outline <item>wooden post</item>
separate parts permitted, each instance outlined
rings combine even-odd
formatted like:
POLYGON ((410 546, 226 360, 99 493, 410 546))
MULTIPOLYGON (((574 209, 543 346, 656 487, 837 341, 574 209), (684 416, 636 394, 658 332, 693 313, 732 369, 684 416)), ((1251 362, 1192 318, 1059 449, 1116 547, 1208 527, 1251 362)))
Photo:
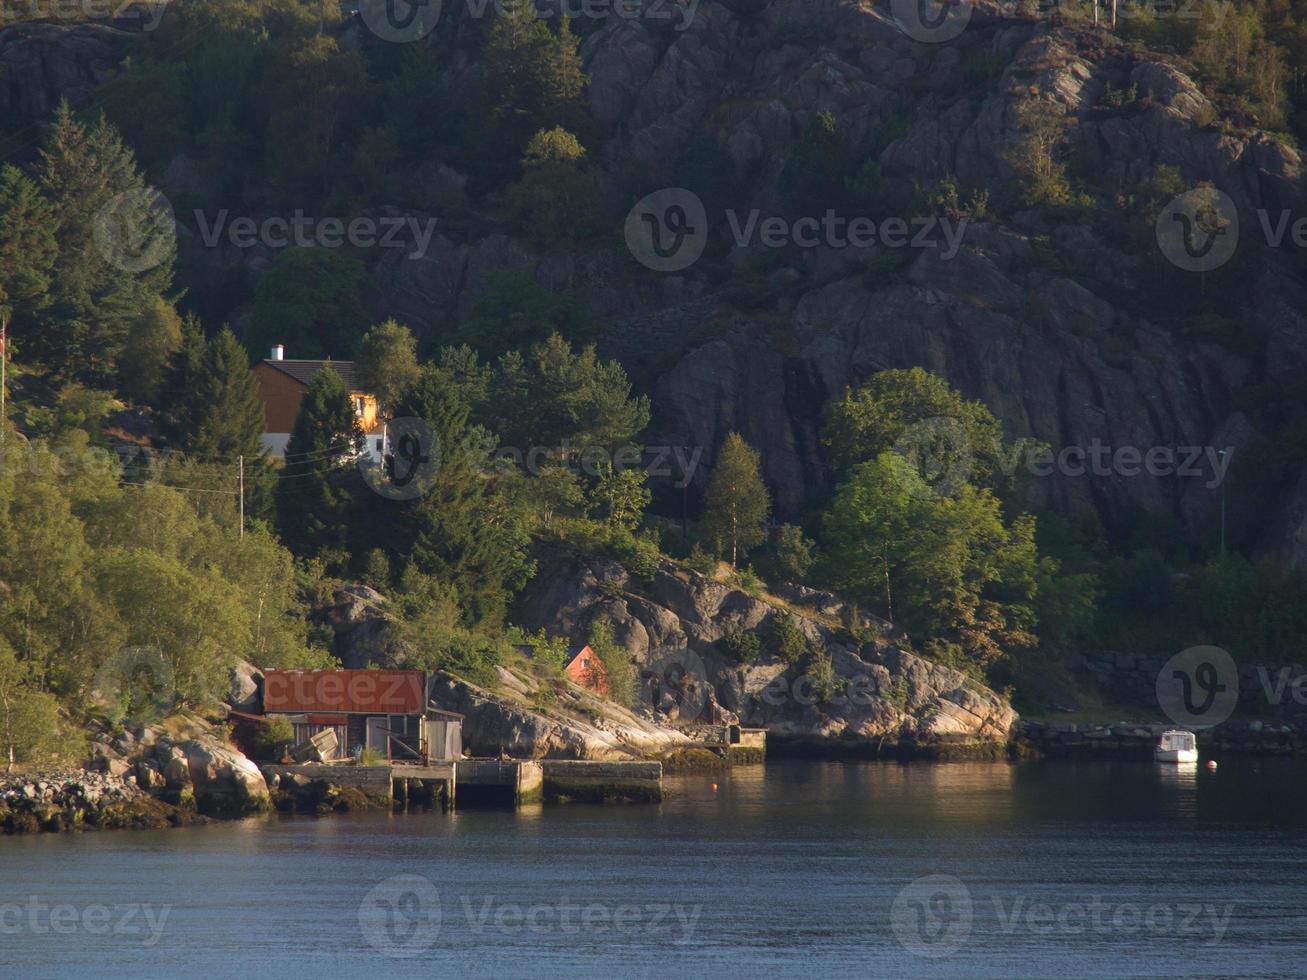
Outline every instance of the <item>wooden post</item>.
POLYGON ((6 372, 9 354, 8 350, 7 327, 8 317, 7 313, 0 313, 0 443, 4 442, 7 424, 6 405, 6 385, 7 381, 6 372))
POLYGON ((244 478, 243 455, 238 456, 239 508, 239 532, 238 537, 243 540, 244 524, 244 478))

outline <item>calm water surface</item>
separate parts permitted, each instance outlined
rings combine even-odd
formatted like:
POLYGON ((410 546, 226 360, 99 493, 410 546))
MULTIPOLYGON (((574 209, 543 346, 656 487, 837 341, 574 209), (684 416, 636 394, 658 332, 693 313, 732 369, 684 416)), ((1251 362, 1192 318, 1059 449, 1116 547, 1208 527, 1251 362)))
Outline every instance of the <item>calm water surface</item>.
POLYGON ((170 831, 0 838, 0 975, 7 977, 115 977, 560 976, 1247 976, 1282 977, 1307 975, 1307 766, 1289 761, 1231 759, 1215 773, 1130 763, 770 764, 727 774, 670 779, 676 797, 659 807, 552 806, 530 810, 264 819, 170 831))

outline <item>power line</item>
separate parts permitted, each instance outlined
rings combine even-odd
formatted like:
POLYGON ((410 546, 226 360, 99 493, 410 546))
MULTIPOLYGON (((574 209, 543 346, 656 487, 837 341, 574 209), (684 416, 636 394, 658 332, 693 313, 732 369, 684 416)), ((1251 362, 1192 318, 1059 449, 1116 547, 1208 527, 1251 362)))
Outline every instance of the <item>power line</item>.
POLYGON ((165 487, 169 489, 192 492, 223 494, 237 496, 239 492, 232 490, 223 490, 207 488, 182 487, 164 483, 148 483, 142 482, 120 481, 120 485, 124 486, 141 487, 165 487))

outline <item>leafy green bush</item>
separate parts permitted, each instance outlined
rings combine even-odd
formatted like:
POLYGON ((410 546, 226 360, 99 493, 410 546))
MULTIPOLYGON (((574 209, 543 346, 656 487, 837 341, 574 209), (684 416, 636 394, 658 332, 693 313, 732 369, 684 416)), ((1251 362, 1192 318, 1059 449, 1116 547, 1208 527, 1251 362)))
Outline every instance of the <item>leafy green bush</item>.
POLYGON ((585 304, 571 291, 552 292, 542 286, 528 272, 504 269, 490 274, 487 291, 475 304, 463 330, 465 341, 483 354, 496 355, 512 350, 523 350, 557 335, 570 342, 586 342, 598 331, 585 304))
POLYGON ((593 622, 588 638, 588 644, 603 664, 609 687, 609 697, 614 701, 627 707, 634 705, 636 698, 635 672, 628 651, 615 640, 612 625, 606 618, 593 622))
POLYGON ((294 727, 289 718, 283 715, 273 715, 267 717, 260 725, 254 737, 252 748, 256 759, 263 761, 271 760, 276 761, 280 759, 284 751, 294 740, 294 727))
POLYGON ((813 548, 815 543, 804 535, 800 527, 784 523, 777 531, 774 546, 774 560, 777 570, 788 581, 802 581, 814 565, 813 548))
POLYGON ((737 579, 740 588, 751 595, 758 596, 766 590, 766 582, 755 572, 751 566, 745 566, 738 570, 737 579))
POLYGON ((697 541, 692 547, 690 553, 685 562, 690 568, 704 575, 711 575, 716 571, 718 560, 714 555, 706 552, 697 541))
POLYGON ((727 629, 718 642, 719 647, 729 656, 737 662, 743 664, 751 664, 756 660, 761 650, 761 642, 755 632, 737 626, 727 629))
POLYGON ((675 185, 686 188, 700 197, 711 211, 716 208, 729 206, 740 194, 740 182, 737 178, 735 162, 717 138, 704 134, 691 141, 678 157, 672 168, 672 180, 675 185))
POLYGON ((588 236, 595 229, 599 206, 598 189, 586 166, 586 152, 574 135, 560 127, 537 132, 530 141, 522 161, 523 178, 508 191, 509 208, 514 217, 536 244, 544 246, 560 243, 574 244, 588 236))
POLYGON ((266 357, 271 344, 285 344, 287 356, 293 358, 326 358, 346 360, 352 357, 368 323, 362 304, 362 291, 366 272, 358 260, 337 250, 311 247, 291 247, 281 252, 259 282, 255 295, 253 328, 245 338, 246 347, 254 358, 266 357))
POLYGON ((789 664, 797 663, 809 650, 808 640, 796 624, 793 615, 787 611, 779 610, 772 617, 769 628, 769 649, 779 659, 789 664))

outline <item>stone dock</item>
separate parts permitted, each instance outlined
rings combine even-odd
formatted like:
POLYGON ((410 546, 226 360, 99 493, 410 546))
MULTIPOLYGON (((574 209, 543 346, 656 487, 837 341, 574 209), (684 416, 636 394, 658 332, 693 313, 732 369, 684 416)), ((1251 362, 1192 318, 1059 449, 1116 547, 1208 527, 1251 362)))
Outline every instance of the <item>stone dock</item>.
POLYGON ((624 802, 658 802, 664 799, 661 762, 624 761, 465 759, 422 766, 401 764, 361 765, 314 763, 262 766, 267 782, 282 791, 308 790, 316 786, 330 785, 352 788, 374 803, 439 805, 443 809, 453 809, 456 803, 466 806, 522 806, 546 801, 624 802))

